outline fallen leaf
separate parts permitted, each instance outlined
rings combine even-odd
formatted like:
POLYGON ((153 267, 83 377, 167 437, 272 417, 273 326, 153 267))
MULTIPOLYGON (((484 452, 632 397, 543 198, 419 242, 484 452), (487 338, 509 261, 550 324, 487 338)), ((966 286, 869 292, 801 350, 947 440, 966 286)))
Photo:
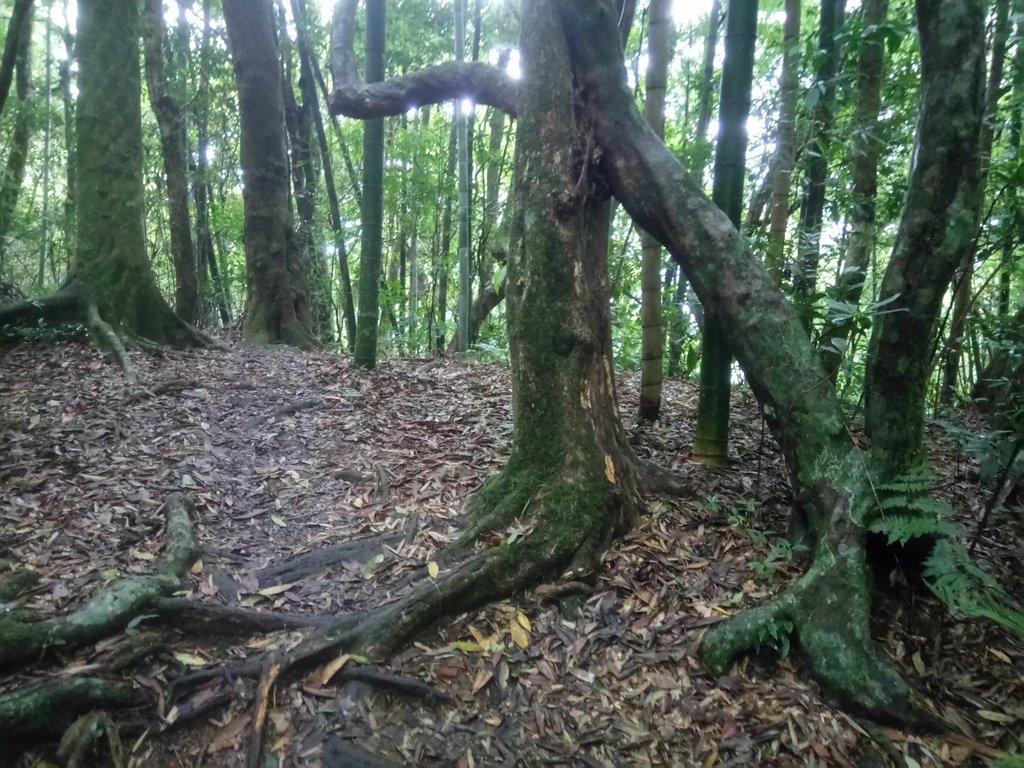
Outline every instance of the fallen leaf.
POLYGON ((327 685, 333 677, 351 658, 351 654, 342 654, 324 666, 321 670, 318 679, 321 687, 327 685))
POLYGON ((183 652, 174 652, 173 655, 178 661, 187 666, 194 667, 201 667, 206 665, 209 662, 204 658, 194 654, 183 652))
POLYGON ((430 577, 436 579, 439 574, 439 567, 437 561, 431 561, 427 563, 427 570, 430 577))

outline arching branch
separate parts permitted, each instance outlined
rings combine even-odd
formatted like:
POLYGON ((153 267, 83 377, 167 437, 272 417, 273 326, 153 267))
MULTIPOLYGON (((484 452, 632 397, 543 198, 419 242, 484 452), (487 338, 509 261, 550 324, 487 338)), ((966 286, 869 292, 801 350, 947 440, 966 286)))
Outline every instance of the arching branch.
POLYGON ((411 108, 464 98, 499 109, 511 116, 517 115, 518 84, 506 73, 488 64, 480 62, 450 62, 426 68, 412 74, 373 84, 353 82, 341 85, 336 82, 329 106, 331 114, 364 119, 402 114, 411 108))

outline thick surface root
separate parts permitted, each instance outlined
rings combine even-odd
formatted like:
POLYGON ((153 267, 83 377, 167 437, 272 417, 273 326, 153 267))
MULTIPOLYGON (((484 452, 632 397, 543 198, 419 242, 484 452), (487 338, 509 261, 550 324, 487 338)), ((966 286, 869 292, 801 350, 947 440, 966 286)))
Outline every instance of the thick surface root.
POLYGON ((76 676, 29 685, 0 697, 0 733, 4 734, 0 742, 0 762, 7 765, 6 759, 13 756, 19 748, 42 741, 59 739, 77 718, 96 709, 124 709, 150 704, 150 697, 140 688, 130 683, 109 681, 92 677, 76 676))
POLYGON ((153 574, 136 576, 116 581, 72 614, 39 622, 27 622, 12 618, 0 620, 0 667, 6 667, 40 657, 55 646, 67 650, 97 641, 125 627, 134 618, 147 610, 157 598, 167 596, 180 587, 181 580, 195 559, 197 550, 194 531, 190 515, 194 510, 191 500, 179 493, 172 493, 165 503, 167 542, 163 559, 153 574))
POLYGON ((870 636, 871 587, 861 548, 837 556, 821 552, 811 570, 774 600, 739 615, 709 631, 702 641, 701 654, 708 670, 715 675, 725 675, 738 655, 767 647, 787 651, 791 643, 799 648, 812 673, 829 697, 876 720, 919 727, 937 727, 937 719, 897 672, 877 655, 870 636))

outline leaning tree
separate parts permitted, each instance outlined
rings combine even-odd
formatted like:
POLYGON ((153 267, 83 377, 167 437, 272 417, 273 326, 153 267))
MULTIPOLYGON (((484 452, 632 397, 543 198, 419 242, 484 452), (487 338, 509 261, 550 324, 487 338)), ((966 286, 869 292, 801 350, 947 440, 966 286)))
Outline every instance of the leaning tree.
POLYGON ((0 334, 7 335, 15 328, 85 324, 100 345, 115 351, 130 378, 134 375, 124 345, 151 347, 158 345, 199 346, 212 343, 178 317, 160 294, 147 254, 144 226, 143 147, 141 126, 138 4, 132 0, 80 0, 76 48, 79 62, 76 120, 78 183, 77 193, 78 249, 76 264, 61 289, 50 296, 0 308, 0 334))

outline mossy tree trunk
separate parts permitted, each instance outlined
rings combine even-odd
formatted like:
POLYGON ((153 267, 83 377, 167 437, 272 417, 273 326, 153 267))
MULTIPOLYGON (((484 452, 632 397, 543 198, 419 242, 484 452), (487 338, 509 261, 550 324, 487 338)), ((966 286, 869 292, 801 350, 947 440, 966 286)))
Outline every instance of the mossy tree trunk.
POLYGON ((177 317, 160 294, 147 256, 144 232, 143 147, 141 125, 138 4, 132 0, 85 0, 79 3, 77 42, 79 69, 76 115, 77 169, 78 272, 87 302, 96 306, 100 315, 118 334, 164 344, 188 344, 201 342, 193 330, 177 317))
POLYGON ((115 351, 130 380, 135 376, 125 350, 125 343, 189 346, 210 344, 210 340, 179 318, 160 294, 147 254, 144 232, 143 146, 141 122, 139 48, 139 8, 135 0, 82 0, 79 4, 77 39, 79 93, 75 110, 76 142, 75 165, 77 201, 77 243, 69 279, 58 293, 37 300, 0 308, 0 326, 79 323, 87 325, 99 344, 115 351))
MULTIPOLYGON (((576 124, 567 49, 550 3, 536 1, 525 3, 521 49, 533 75, 523 84, 517 136, 514 202, 517 217, 512 226, 507 295, 510 346, 513 380, 513 452, 507 467, 481 490, 473 502, 483 526, 506 525, 527 512, 552 540, 565 541, 567 554, 583 545, 599 547, 609 535, 630 526, 639 508, 632 457, 618 414, 613 373, 607 256, 609 207, 601 179, 595 175, 597 161, 576 124)), ((615 56, 622 56, 616 40, 615 56)))
POLYGON ((248 279, 243 335, 250 340, 263 343, 283 343, 304 347, 314 346, 307 274, 295 242, 289 196, 289 169, 286 145, 282 84, 275 40, 273 9, 270 0, 225 0, 224 15, 238 89, 241 130, 241 165, 243 174, 244 236, 248 279))
POLYGON ((971 247, 977 231, 977 217, 981 199, 981 131, 984 106, 985 39, 985 3, 980 0, 916 0, 921 53, 922 82, 914 161, 893 253, 881 287, 880 300, 890 299, 889 312, 876 317, 869 348, 865 388, 865 422, 876 452, 900 467, 918 456, 922 434, 927 383, 930 373, 930 351, 945 293, 966 248, 971 247))
MULTIPOLYGON (((713 672, 723 673, 737 654, 785 636, 793 638, 806 655, 816 676, 837 699, 880 717, 903 722, 927 719, 908 686, 873 651, 870 634, 871 587, 866 565, 865 537, 875 506, 873 489, 899 468, 900 444, 884 438, 871 455, 864 456, 848 438, 837 398, 799 318, 736 230, 646 125, 634 106, 621 61, 615 54, 615 8, 609 0, 583 8, 569 0, 557 0, 587 121, 602 149, 606 177, 613 193, 640 226, 655 234, 681 264, 706 309, 715 312, 778 441, 791 471, 797 506, 811 548, 812 564, 807 573, 772 602, 718 626, 704 639, 704 658, 713 672)), ((985 55, 982 0, 918 0, 922 45, 924 98, 917 145, 917 158, 904 215, 905 230, 928 219, 940 236, 957 223, 945 212, 928 206, 971 196, 971 163, 976 163, 981 63, 985 55)), ((945 281, 934 296, 923 286, 924 296, 908 295, 908 302, 934 320, 945 281)), ((873 404, 892 408, 891 419, 909 410, 905 401, 882 399, 873 404)), ((931 249, 923 247, 914 274, 928 273, 931 249)), ((918 412, 918 428, 924 400, 907 399, 918 412)), ((927 345, 910 348, 927 357, 927 345)))

